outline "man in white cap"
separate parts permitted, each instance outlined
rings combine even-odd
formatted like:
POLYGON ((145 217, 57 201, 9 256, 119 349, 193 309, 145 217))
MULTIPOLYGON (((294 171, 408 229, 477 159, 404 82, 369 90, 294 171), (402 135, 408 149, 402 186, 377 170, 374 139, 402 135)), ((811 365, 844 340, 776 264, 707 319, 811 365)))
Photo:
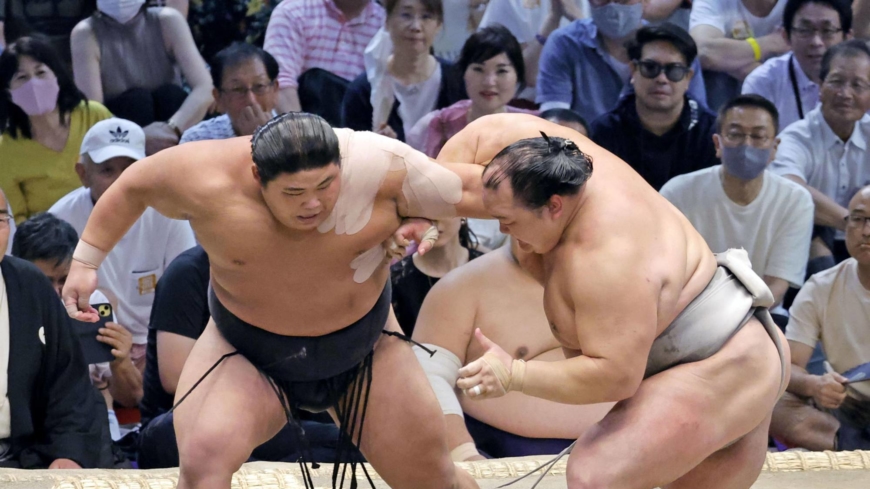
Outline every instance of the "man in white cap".
MULTIPOLYGON (((147 330, 156 283, 172 260, 179 254, 195 245, 194 233, 187 222, 169 219, 149 208, 135 223, 107 258, 99 273, 100 290, 109 298, 114 308, 117 322, 127 328, 133 336, 131 358, 141 373, 144 369, 147 330)), ((141 127, 128 120, 113 118, 98 122, 88 131, 83 140, 76 170, 84 186, 69 193, 51 207, 49 212, 71 224, 81 236, 95 204, 126 168, 145 156, 145 134, 141 127)))

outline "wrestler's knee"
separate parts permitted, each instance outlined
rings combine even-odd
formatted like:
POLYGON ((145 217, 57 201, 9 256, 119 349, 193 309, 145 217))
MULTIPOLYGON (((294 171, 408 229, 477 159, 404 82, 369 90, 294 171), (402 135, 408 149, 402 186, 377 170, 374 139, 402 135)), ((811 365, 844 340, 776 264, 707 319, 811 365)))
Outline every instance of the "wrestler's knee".
POLYGON ((234 472, 240 468, 250 455, 251 449, 241 440, 228 434, 225 430, 202 427, 198 429, 178 434, 178 443, 180 476, 189 481, 197 481, 207 479, 221 478, 229 480, 234 472), (227 443, 227 440, 237 439, 232 443, 227 443))
POLYGON ((615 467, 602 459, 600 454, 594 452, 594 443, 580 439, 572 450, 567 463, 566 479, 568 489, 613 489, 621 487, 617 479, 608 472, 608 467, 615 467))

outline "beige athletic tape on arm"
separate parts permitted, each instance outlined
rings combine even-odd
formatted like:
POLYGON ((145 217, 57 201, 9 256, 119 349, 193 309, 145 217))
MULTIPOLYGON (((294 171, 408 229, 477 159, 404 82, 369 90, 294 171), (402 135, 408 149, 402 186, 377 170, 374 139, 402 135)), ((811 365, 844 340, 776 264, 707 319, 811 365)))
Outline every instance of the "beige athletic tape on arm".
POLYGON ((511 364, 510 371, 498 358, 495 354, 487 352, 482 358, 485 363, 490 367, 505 392, 516 391, 522 392, 525 374, 525 364, 524 360, 518 360, 514 359, 511 364))
POLYGON ((108 254, 108 253, 80 239, 73 255, 73 260, 74 260, 92 269, 98 269, 108 254))
MULTIPOLYGON (((425 216, 450 217, 455 216, 455 205, 462 199, 462 182, 458 175, 431 161, 423 154, 396 140, 367 132, 357 132, 347 129, 334 129, 339 141, 341 156, 341 190, 333 212, 318 228, 319 232, 324 233, 334 230, 336 234, 354 234, 363 230, 370 220, 377 195, 389 171, 407 170, 403 186, 403 193, 414 216, 425 216)), ((355 258, 351 264, 355 282, 362 283, 369 279, 376 270, 385 263, 387 251, 382 242, 355 258)))
POLYGON ((458 376, 458 371, 461 367, 461 362, 455 354, 437 345, 429 344, 424 344, 425 347, 436 351, 435 355, 431 356, 416 344, 413 349, 433 389, 444 414, 451 414, 463 416, 463 411, 454 390, 458 376))

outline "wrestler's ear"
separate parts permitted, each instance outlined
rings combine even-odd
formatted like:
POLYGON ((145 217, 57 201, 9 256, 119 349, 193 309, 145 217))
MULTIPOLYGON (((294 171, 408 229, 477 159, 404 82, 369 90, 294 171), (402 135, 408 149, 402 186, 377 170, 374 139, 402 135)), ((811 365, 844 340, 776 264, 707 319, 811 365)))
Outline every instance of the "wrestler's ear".
POLYGON ((262 187, 262 180, 257 167, 255 163, 251 165, 252 174, 256 182, 262 187))
POLYGON ((546 205, 547 209, 549 213, 553 219, 558 219, 562 214, 564 207, 564 201, 561 195, 557 195, 551 196, 546 205))

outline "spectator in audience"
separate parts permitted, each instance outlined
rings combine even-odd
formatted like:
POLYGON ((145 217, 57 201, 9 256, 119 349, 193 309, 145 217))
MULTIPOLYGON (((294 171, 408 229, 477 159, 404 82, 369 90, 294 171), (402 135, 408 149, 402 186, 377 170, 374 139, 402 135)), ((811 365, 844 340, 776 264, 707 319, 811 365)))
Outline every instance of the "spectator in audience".
MULTIPOLYGON (((4 200, 6 203, 5 212, 6 210, 6 216, 10 217, 9 223, 9 235, 7 247, 4 254, 8 255, 12 255, 12 245, 14 237, 16 233, 16 225, 11 207, 5 197, 5 192, 4 195, 4 200)), ((0 252, 4 252, 4 250, 0 247, 0 252)), ((4 193, 2 189, 0 189, 0 193, 4 193)), ((1 212, 4 209, 0 209, 1 212)))
POLYGON ((644 13, 643 18, 652 23, 657 23, 668 22, 678 26, 687 31, 689 28, 689 22, 692 4, 692 0, 644 0, 644 13))
POLYGON ((245 42, 259 47, 263 46, 267 27, 272 11, 281 3, 273 0, 266 1, 236 0, 197 0, 190 5, 188 20, 195 43, 204 59, 211 60, 220 51, 234 42, 245 42))
POLYGON ((201 122, 185 131, 179 143, 203 140, 224 139, 239 136, 252 135, 256 128, 264 124, 276 115, 278 65, 275 59, 265 51, 249 44, 237 42, 217 53, 210 66, 214 86, 213 93, 218 109, 222 115, 201 122))
POLYGON ((703 68, 709 107, 713 110, 740 93, 740 85, 749 73, 766 60, 784 54, 790 50, 781 30, 786 0, 693 0, 690 22, 690 32, 698 45, 701 64, 703 68))
POLYGON ((773 294, 776 305, 780 304, 790 285, 798 288, 803 284, 813 226, 813 204, 810 194, 798 184, 765 170, 776 154, 777 108, 760 95, 740 95, 721 107, 714 136, 716 155, 723 164, 675 177, 663 186, 660 193, 683 213, 704 238, 713 252, 722 252, 732 248, 742 248, 746 250, 756 273, 763 278, 773 294))
POLYGON ((455 103, 448 107, 429 113, 421 119, 407 135, 406 139, 409 145, 433 158, 435 158, 448 139, 460 131, 470 122, 480 117, 496 113, 511 112, 533 112, 508 106, 520 87, 525 84, 522 52, 519 43, 505 27, 496 25, 482 29, 471 36, 465 44, 457 66, 459 72, 463 73, 464 84, 469 98, 455 103))
POLYGON ((482 255, 477 249, 476 238, 469 228, 464 218, 454 218, 432 222, 439 230, 439 238, 431 249, 422 256, 416 253, 407 256, 391 266, 392 294, 392 306, 398 321, 405 335, 411 336, 423 301, 431 288, 442 277, 452 270, 482 255))
MULTIPOLYGON (((113 467, 105 403, 90 384, 87 368, 68 316, 47 278, 33 265, 16 257, 0 255, 0 371, 0 454, 0 467, 65 469, 113 467)), ((0 191, 0 249, 6 249, 11 218, 5 211, 8 202, 0 191)))
POLYGON ((386 15, 383 7, 373 0, 299 0, 281 2, 274 10, 270 19, 265 38, 264 49, 276 58, 280 67, 279 82, 280 92, 278 105, 279 112, 299 111, 303 108, 298 91, 300 76, 313 69, 325 71, 346 82, 352 80, 364 71, 363 52, 376 32, 384 25, 386 15))
POLYGON ((523 0, 489 0, 480 23, 480 29, 502 24, 515 36, 522 46, 527 87, 520 93, 519 97, 533 101, 535 100, 535 85, 537 80, 540 57, 544 45, 549 36, 559 27, 563 27, 572 21, 588 17, 588 3, 584 0, 541 0, 534 2, 523 0))
POLYGON ((444 16, 442 29, 435 39, 433 45, 433 54, 437 57, 452 63, 456 61, 465 42, 476 30, 488 0, 442 0, 444 16))
POLYGON ((569 109, 550 109, 539 114, 541 118, 572 129, 586 136, 589 134, 589 126, 586 120, 578 113, 569 109))
POLYGON ((4 37, 14 41, 21 37, 39 34, 45 35, 62 60, 65 68, 69 69, 71 62, 70 34, 77 23, 92 13, 96 7, 96 0, 0 0, 0 53, 5 45, 4 37))
MULTIPOLYGON (((144 469, 178 467, 179 457, 171 410, 182 368, 194 344, 203 332, 210 318, 207 295, 209 283, 209 258, 201 246, 195 246, 179 255, 167 268, 157 287, 148 330, 147 359, 144 377, 144 395, 141 405, 142 425, 138 442, 138 465, 144 469)), ((338 429, 331 421, 324 423, 303 419, 301 423, 312 451, 313 462, 334 462, 338 429)), ((272 440, 253 450, 252 459, 271 461, 294 461, 298 459, 298 440, 293 428, 288 423, 272 440)))
POLYGON ((805 186, 812 194, 815 207, 815 224, 826 228, 817 229, 810 257, 817 260, 810 268, 814 270, 824 269, 847 257, 844 243, 845 217, 849 214, 845 206, 858 189, 870 184, 870 119, 866 113, 870 107, 870 48, 862 41, 850 40, 832 47, 824 55, 821 66, 820 106, 806 114, 806 118, 791 125, 779 134, 781 140, 772 170, 805 186))
POLYGON ((843 41, 851 31, 852 15, 848 0, 787 0, 784 10, 783 23, 788 43, 793 52, 769 59, 746 77, 742 87, 742 93, 756 93, 775 103, 780 115, 780 130, 801 119, 818 105, 821 59, 828 48, 843 41))
POLYGON ((105 103, 115 116, 133 121, 145 129, 147 155, 177 144, 184 130, 201 121, 212 101, 212 86, 205 63, 197 50, 185 18, 174 8, 148 8, 143 0, 98 0, 98 11, 78 24, 72 32, 73 68, 76 84, 89 98, 105 103), (179 83, 178 71, 192 90, 188 94, 179 83))
POLYGON ((420 119, 433 110, 440 109, 466 98, 465 88, 449 62, 436 58, 430 54, 433 41, 442 24, 443 13, 441 0, 386 0, 385 5, 387 16, 385 30, 378 34, 375 41, 384 43, 383 50, 377 49, 365 69, 349 86, 342 104, 342 126, 356 130, 373 131, 402 141, 420 119))
POLYGON ((0 56, 0 86, 4 90, 0 100, 0 128, 2 132, 0 143, 0 188, 4 189, 19 222, 46 210, 60 198, 76 187, 78 181, 74 169, 78 149, 85 134, 96 122, 112 117, 108 110, 98 102, 88 101, 76 87, 69 73, 48 41, 41 37, 24 37, 11 44, 0 56))
MULTIPOLYGON (((548 38, 541 55, 537 86, 537 102, 541 104, 542 111, 554 108, 571 108, 588 120, 592 120, 614 108, 620 98, 631 91, 630 81, 632 68, 625 43, 634 38, 637 30, 642 26, 643 4, 641 0, 590 0, 591 18, 575 21, 563 28, 558 29, 548 38)), ((706 106, 706 97, 700 72, 700 65, 696 62, 692 65, 695 75, 690 80, 688 90, 694 99, 706 106)))
MULTIPOLYGON (((70 268, 73 253, 78 241, 78 235, 71 225, 48 213, 42 213, 22 223, 13 241, 12 255, 32 263, 48 278, 59 298, 70 268)), ((88 365, 92 384, 100 390, 105 401, 109 416, 109 425, 113 440, 120 439, 119 425, 113 407, 114 400, 125 407, 137 407, 142 397, 142 375, 133 364, 129 357, 132 344, 132 336, 127 329, 110 319, 105 328, 101 329, 95 339, 112 347, 113 361, 88 365)), ((110 303, 102 292, 95 291, 90 298, 90 303, 94 305, 110 303)))
POLYGON ((498 458, 559 453, 601 419, 614 403, 571 406, 515 393, 485 402, 470 401, 455 389, 458 369, 483 355, 484 351, 475 338, 476 329, 501 345, 518 359, 552 361, 565 360, 565 355, 550 330, 543 306, 543 288, 523 267, 523 253, 512 243, 455 270, 434 286, 423 304, 412 339, 435 351, 432 357, 418 346, 414 348, 441 405, 447 427, 448 443, 454 461, 480 460, 485 456, 498 458))
MULTIPOLYGON (((149 207, 107 257, 98 274, 100 288, 110 299, 119 323, 126 327, 133 335, 133 345, 129 356, 140 372, 144 369, 148 321, 156 284, 171 261, 183 251, 195 245, 193 233, 188 222, 166 218, 149 207)), ((70 223, 80 236, 84 229, 96 202, 122 172, 137 160, 145 157, 145 135, 143 129, 130 121, 114 118, 96 124, 86 135, 81 146, 81 161, 74 166, 83 186, 71 192, 56 203, 48 212, 70 223)))
POLYGON ((853 33, 856 38, 865 40, 870 39, 870 0, 852 0, 852 5, 855 29, 853 33))
POLYGON ((791 377, 787 391, 776 405, 771 424, 771 435, 788 445, 815 450, 870 450, 870 385, 866 382, 847 383, 847 371, 870 362, 870 330, 867 326, 870 315, 870 187, 865 187, 852 198, 846 220, 846 246, 851 257, 835 267, 813 275, 799 292, 790 310, 791 316, 786 330, 791 352, 791 377), (821 375, 808 374, 805 368, 817 342, 821 342, 827 358, 828 373, 821 375))
POLYGON ((635 93, 624 96, 614 109, 592 122, 590 134, 591 139, 629 164, 657 190, 673 177, 715 165, 717 161, 712 138, 716 116, 686 92, 695 73, 690 67, 696 58, 697 48, 690 35, 682 29, 672 24, 665 23, 657 26, 646 26, 637 31, 635 38, 628 45, 628 55, 631 60, 631 80, 635 93))

